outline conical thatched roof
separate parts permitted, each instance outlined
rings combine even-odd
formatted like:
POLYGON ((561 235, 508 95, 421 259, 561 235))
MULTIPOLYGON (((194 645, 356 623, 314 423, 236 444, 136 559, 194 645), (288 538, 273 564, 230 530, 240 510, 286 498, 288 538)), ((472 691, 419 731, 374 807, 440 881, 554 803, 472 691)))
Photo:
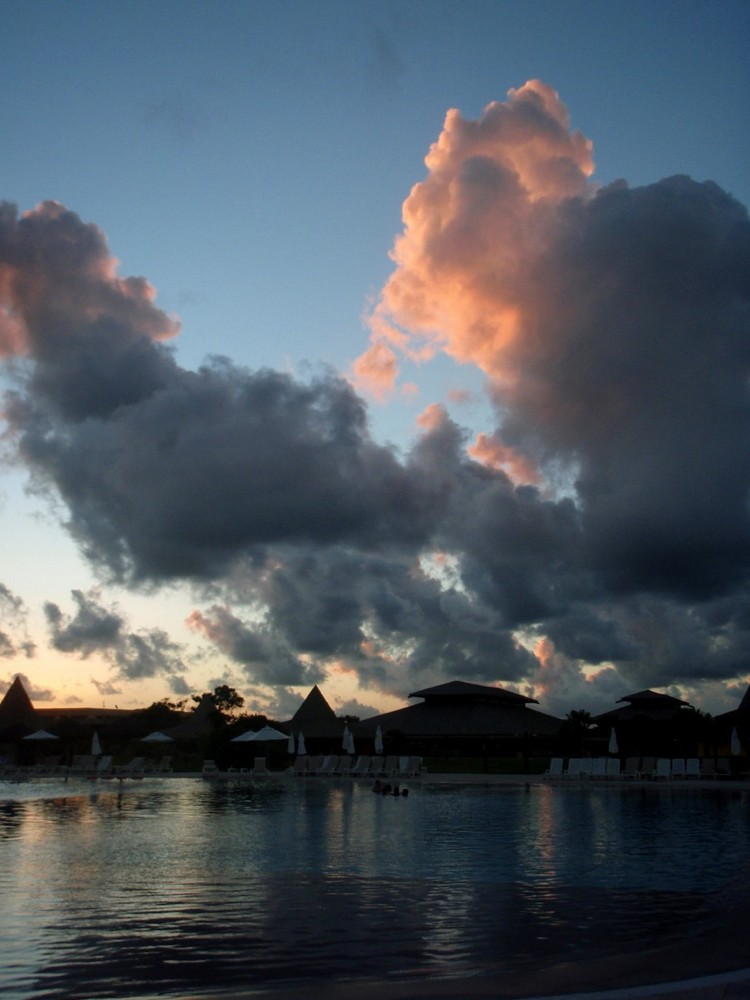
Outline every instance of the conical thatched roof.
POLYGON ((36 711, 22 682, 20 676, 16 676, 5 695, 0 704, 0 724, 5 726, 16 723, 21 723, 35 726, 38 721, 36 711))
POLYGON ((311 690, 291 720, 283 724, 284 728, 295 733, 302 732, 306 738, 319 738, 341 736, 344 728, 343 720, 339 720, 316 684, 311 690))

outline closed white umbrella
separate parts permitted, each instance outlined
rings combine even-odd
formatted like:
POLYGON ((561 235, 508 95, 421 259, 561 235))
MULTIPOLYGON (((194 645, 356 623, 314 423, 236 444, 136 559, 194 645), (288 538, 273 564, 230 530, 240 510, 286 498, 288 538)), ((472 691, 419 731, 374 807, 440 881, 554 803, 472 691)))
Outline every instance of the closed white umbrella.
POLYGON ((737 756, 741 753, 741 747, 740 742, 736 728, 733 727, 731 735, 731 751, 732 755, 737 756))
POLYGON ((609 741, 608 750, 610 754, 617 754, 619 751, 617 738, 614 726, 611 730, 609 741))
POLYGON ((348 724, 345 724, 342 740, 342 747, 345 753, 350 754, 354 754, 355 751, 353 734, 349 729, 348 724))
POLYGON ((306 755, 306 749, 304 735, 301 731, 298 737, 297 749, 297 753, 300 757, 306 755))
POLYGON ((102 749, 98 732, 95 732, 93 735, 91 745, 91 750, 90 752, 92 756, 102 756, 102 749))
POLYGON ((294 734, 290 732, 288 739, 287 753, 294 756, 295 750, 295 741, 294 734))
POLYGON ((376 754, 381 755, 383 752, 383 740, 381 728, 378 724, 376 729, 374 741, 374 749, 376 754))

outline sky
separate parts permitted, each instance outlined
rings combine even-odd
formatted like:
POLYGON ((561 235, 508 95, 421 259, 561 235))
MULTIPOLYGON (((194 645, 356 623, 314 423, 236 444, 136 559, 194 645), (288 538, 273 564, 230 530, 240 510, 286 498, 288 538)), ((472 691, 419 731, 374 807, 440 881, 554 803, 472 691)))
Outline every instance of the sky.
POLYGON ((412 691, 453 679, 499 685, 535 698, 545 712, 606 711, 621 697, 646 687, 674 694, 713 714, 735 707, 750 681, 750 77, 750 9, 746 3, 359 2, 9 2, 3 6, 0 195, 0 695, 20 673, 35 704, 132 708, 233 685, 249 710, 288 719, 314 683, 337 711, 365 717, 402 706, 412 691))

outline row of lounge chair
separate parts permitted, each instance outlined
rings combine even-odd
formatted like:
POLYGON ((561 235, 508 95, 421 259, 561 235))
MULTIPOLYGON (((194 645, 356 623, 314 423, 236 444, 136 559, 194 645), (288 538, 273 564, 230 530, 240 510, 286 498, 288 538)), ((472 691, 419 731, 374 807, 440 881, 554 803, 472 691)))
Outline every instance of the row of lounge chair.
POLYGON ((172 773, 171 756, 165 756, 156 762, 148 761, 143 757, 135 757, 125 764, 115 766, 112 755, 75 755, 70 764, 63 764, 59 756, 44 757, 39 763, 29 766, 17 766, 7 763, 0 766, 0 777, 17 778, 26 778, 40 776, 77 777, 111 779, 141 778, 148 774, 154 775, 172 773))
POLYGON ((627 757, 623 766, 617 757, 577 758, 569 758, 566 767, 564 758, 552 758, 545 776, 551 778, 630 779, 634 780, 649 779, 658 780, 712 778, 730 777, 730 761, 726 758, 660 758, 643 756, 645 757, 627 757))
MULTIPOLYGON (((297 757, 290 771, 297 776, 357 777, 368 778, 398 777, 402 778, 419 776, 422 768, 422 758, 411 756, 371 756, 360 755, 355 762, 351 757, 343 755, 309 756, 304 755, 297 757)), ((204 760, 202 772, 203 777, 210 780, 215 779, 238 777, 260 777, 270 774, 265 757, 256 757, 252 768, 248 769, 229 768, 226 772, 220 770, 214 760, 204 760)))
POLYGON ((417 756, 374 756, 360 755, 356 761, 346 756, 329 755, 325 756, 297 757, 292 769, 296 775, 348 776, 368 778, 397 777, 418 777, 422 769, 422 758, 417 756))

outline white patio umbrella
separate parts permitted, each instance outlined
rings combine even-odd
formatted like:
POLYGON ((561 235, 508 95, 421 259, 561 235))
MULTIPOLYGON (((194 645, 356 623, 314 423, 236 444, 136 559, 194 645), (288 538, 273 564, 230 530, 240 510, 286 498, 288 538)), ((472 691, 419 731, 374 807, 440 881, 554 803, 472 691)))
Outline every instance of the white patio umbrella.
POLYGON ((301 731, 298 736, 297 753, 300 757, 306 755, 306 750, 304 734, 301 731))
POLYGON ((98 735, 98 732, 94 732, 92 739, 90 752, 92 756, 101 756, 103 751, 102 750, 100 739, 98 735))
MULTIPOLYGON (((237 737, 233 738, 232 742, 240 742, 245 743, 249 742, 258 743, 266 743, 270 745, 271 742, 280 741, 288 742, 289 737, 287 733, 283 733, 269 726, 265 726, 260 730, 256 732, 251 731, 244 733, 237 737)), ((266 753, 270 749, 267 746, 266 753)))
POLYGON ((271 741, 288 740, 288 734, 282 732, 269 726, 265 726, 255 734, 254 739, 259 742, 264 741, 271 741))
POLYGON ((162 743, 173 742, 172 737, 158 731, 149 734, 145 737, 142 738, 141 742, 162 743))
POLYGON ((374 749, 376 754, 381 755, 383 752, 383 740, 381 728, 379 724, 376 729, 374 740, 374 749))
POLYGON ((233 738, 231 742, 258 742, 277 741, 281 740, 288 741, 288 734, 279 731, 270 726, 266 726, 256 732, 252 730, 233 738))
POLYGON ((295 741, 294 734, 290 732, 288 739, 288 743, 287 750, 288 754, 293 755, 295 754, 295 741))
POLYGON ((38 730, 22 738, 25 740, 34 741, 48 741, 57 740, 60 738, 44 730, 38 730))
POLYGON ((351 755, 354 755, 355 751, 355 747, 353 733, 347 729, 346 734, 346 752, 351 755))
POLYGON ((609 740, 608 751, 611 754, 617 754, 619 751, 617 738, 615 729, 612 727, 609 740))
POLYGON ((731 751, 732 755, 737 756, 741 753, 741 746, 736 727, 732 729, 731 736, 731 751))
POLYGON ((250 742, 255 740, 256 732, 251 730, 233 738, 231 742, 250 742))

